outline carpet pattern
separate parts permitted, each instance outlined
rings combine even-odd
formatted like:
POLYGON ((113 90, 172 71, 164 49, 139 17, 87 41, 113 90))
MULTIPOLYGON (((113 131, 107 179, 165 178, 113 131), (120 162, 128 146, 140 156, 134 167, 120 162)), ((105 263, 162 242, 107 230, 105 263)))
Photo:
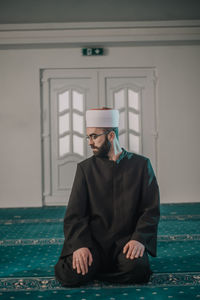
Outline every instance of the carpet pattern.
POLYGON ((145 285, 128 285, 112 284, 104 282, 94 281, 85 286, 78 288, 64 288, 54 279, 54 266, 58 259, 63 243, 63 219, 66 207, 21 208, 9 209, 0 209, 0 224, 1 228, 0 235, 0 255, 1 259, 0 278, 0 299, 62 299, 69 298, 85 300, 94 299, 107 299, 111 300, 124 299, 189 299, 200 299, 200 207, 200 203, 187 204, 165 204, 161 205, 161 219, 159 224, 158 237, 158 254, 156 258, 149 257, 153 274, 149 283, 145 285))

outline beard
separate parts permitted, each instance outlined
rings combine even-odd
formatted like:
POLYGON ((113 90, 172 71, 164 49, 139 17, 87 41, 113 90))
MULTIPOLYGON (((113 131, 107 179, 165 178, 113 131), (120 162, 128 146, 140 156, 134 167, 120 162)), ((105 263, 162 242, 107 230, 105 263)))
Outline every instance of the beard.
POLYGON ((111 144, 108 139, 106 135, 106 137, 105 142, 100 146, 102 147, 95 147, 93 148, 92 146, 92 149, 96 149, 95 148, 98 150, 94 151, 93 150, 94 155, 98 157, 108 157, 108 154, 110 150, 111 146, 111 144))

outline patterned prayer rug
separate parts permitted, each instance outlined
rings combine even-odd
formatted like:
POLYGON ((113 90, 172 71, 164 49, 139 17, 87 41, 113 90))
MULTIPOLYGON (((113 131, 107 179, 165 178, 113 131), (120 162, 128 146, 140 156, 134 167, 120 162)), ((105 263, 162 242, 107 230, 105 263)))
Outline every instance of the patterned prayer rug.
POLYGON ((109 284, 105 282, 94 281, 87 285, 77 288, 64 288, 54 279, 54 266, 58 259, 63 243, 63 219, 66 207, 21 208, 9 209, 0 209, 0 224, 1 228, 0 235, 0 255, 1 259, 0 278, 0 299, 31 299, 67 299, 67 298, 84 300, 95 299, 107 299, 111 300, 126 299, 160 299, 200 299, 200 203, 189 203, 187 204, 165 204, 161 205, 161 217, 158 234, 158 254, 156 258, 149 257, 150 259, 153 274, 149 283, 145 285, 131 285, 109 284))

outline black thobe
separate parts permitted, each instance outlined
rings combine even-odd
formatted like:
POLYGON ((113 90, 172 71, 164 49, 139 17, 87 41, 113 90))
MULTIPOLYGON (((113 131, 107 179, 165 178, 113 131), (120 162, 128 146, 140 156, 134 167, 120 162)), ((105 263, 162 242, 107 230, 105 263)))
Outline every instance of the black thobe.
POLYGON ((159 190, 156 178, 149 159, 143 156, 128 152, 122 148, 123 151, 117 161, 111 161, 108 157, 102 158, 94 155, 78 164, 70 197, 64 220, 64 231, 65 239, 61 255, 63 257, 71 254, 76 250, 82 247, 86 247, 91 248, 94 240, 97 243, 104 253, 108 253, 112 248, 118 251, 123 248, 129 240, 135 240, 141 242, 145 247, 147 252, 152 256, 156 256, 157 230, 160 215, 159 196, 159 190))

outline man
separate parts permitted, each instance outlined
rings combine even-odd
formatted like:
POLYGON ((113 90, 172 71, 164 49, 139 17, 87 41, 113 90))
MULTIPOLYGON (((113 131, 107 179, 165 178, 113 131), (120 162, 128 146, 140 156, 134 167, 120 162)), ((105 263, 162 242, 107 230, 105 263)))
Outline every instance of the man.
POLYGON ((159 188, 149 159, 143 156, 128 152, 120 146, 118 138, 119 112, 113 109, 104 108, 86 111, 87 138, 90 146, 93 150, 94 155, 78 164, 76 173, 70 197, 64 220, 64 228, 65 240, 60 258, 55 267, 55 277, 65 286, 73 287, 86 283, 94 278, 115 283, 144 283, 148 281, 152 272, 149 265, 148 254, 156 257, 157 229, 160 214, 159 199, 159 188))

